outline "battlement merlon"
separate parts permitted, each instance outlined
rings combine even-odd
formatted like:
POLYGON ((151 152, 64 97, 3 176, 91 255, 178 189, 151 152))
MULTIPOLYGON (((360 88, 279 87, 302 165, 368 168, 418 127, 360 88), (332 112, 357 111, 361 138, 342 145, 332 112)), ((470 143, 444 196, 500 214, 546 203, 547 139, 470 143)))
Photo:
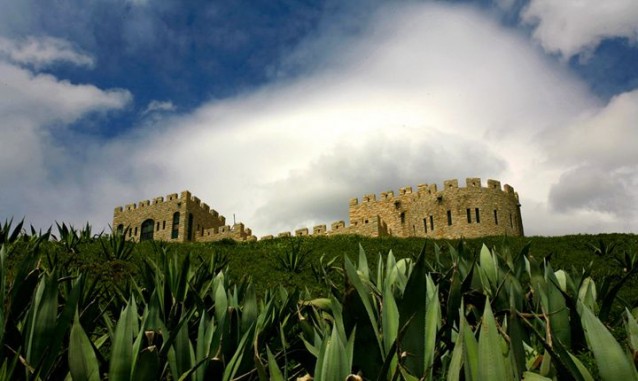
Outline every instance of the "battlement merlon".
POLYGON ((363 197, 362 202, 372 202, 376 201, 376 194, 368 194, 363 197))
POLYGON ((407 187, 400 188, 399 191, 399 195, 402 196, 408 194, 412 194, 412 187, 410 186, 405 186, 407 187))
POLYGON ((488 179, 487 182, 487 187, 491 189, 494 189, 501 190, 501 185, 500 181, 495 180, 491 179, 488 179))
POLYGON ((185 191, 180 192, 180 199, 184 200, 182 201, 189 200, 190 200, 192 196, 191 192, 187 190, 183 190, 185 191))
POLYGON ((479 178, 467 178, 466 181, 466 187, 469 188, 481 188, 481 179, 479 178))
POLYGON ((457 189, 458 187, 458 180, 456 179, 452 179, 448 180, 445 180, 444 183, 444 188, 445 190, 450 189, 457 189))
POLYGON ((331 225, 331 231, 339 230, 345 228, 345 222, 342 220, 334 222, 331 225))
POLYGON ((390 190, 386 192, 382 192, 380 195, 380 199, 383 201, 389 201, 394 199, 394 192, 391 190, 390 190))
POLYGON ((313 235, 323 235, 327 233, 327 228, 325 224, 320 224, 322 225, 317 225, 313 227, 313 235))
POLYGON ((309 229, 307 228, 303 228, 295 230, 295 236, 297 237, 308 236, 309 234, 309 229))

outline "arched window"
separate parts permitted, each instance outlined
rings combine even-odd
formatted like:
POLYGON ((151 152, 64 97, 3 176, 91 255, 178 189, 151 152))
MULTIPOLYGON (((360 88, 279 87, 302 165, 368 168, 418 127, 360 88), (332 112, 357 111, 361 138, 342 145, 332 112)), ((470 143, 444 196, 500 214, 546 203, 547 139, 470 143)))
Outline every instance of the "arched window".
POLYGON ((171 235, 171 239, 177 239, 178 237, 179 229, 180 213, 176 211, 173 215, 173 219, 171 235))
POLYGON ((188 241, 192 240, 193 226, 193 217, 192 213, 189 213, 188 217, 187 234, 187 239, 188 241))
POLYGON ((153 240, 154 224, 155 226, 154 220, 150 219, 146 219, 142 224, 141 229, 140 241, 151 240, 153 240))

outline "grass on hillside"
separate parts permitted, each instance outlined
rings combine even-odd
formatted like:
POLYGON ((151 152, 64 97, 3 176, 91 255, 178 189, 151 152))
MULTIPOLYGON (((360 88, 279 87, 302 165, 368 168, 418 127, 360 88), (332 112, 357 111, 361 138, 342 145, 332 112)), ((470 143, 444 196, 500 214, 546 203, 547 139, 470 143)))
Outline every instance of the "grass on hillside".
MULTIPOLYGON (((159 244, 178 254, 191 253, 195 259, 216 255, 220 266, 227 265, 227 271, 231 278, 251 277, 258 294, 268 289, 278 286, 306 289, 316 296, 326 295, 329 290, 325 283, 318 281, 312 267, 318 267, 321 257, 324 263, 334 259, 333 267, 341 267, 344 256, 355 259, 359 252, 359 244, 364 249, 371 268, 376 268, 379 254, 385 257, 391 251, 397 259, 409 257, 416 258, 425 247, 426 256, 430 261, 434 259, 435 244, 441 248, 441 257, 445 259, 449 246, 457 247, 459 240, 433 240, 418 238, 407 238, 385 237, 375 238, 351 235, 342 236, 279 238, 254 242, 237 242, 230 240, 207 243, 181 243, 145 242, 134 244, 130 260, 104 261, 103 249, 97 241, 79 243, 74 254, 51 241, 41 249, 49 255, 59 255, 63 262, 92 274, 104 282, 111 283, 125 282, 128 277, 136 275, 144 258, 154 256, 159 244), (294 249, 295 244, 299 245, 299 250, 306 258, 299 271, 290 271, 283 267, 279 258, 294 249)), ((614 247, 614 254, 619 255, 624 252, 634 252, 638 250, 638 236, 631 234, 601 234, 597 235, 575 235, 552 237, 487 237, 463 240, 464 244, 474 252, 478 252, 483 243, 497 251, 508 250, 515 254, 528 244, 530 255, 536 258, 547 258, 555 269, 563 268, 580 270, 588 267, 593 261, 592 276, 595 280, 611 274, 622 274, 623 268, 608 256, 599 256, 594 253, 596 247, 614 247)), ((638 285, 631 281, 619 295, 631 301, 638 301, 638 285)))

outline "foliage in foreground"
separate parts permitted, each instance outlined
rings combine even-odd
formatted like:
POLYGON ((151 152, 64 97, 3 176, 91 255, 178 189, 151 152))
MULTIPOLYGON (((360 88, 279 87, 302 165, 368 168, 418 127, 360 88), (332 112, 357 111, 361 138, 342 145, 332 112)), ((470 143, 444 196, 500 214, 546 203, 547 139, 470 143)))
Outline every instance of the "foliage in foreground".
MULTIPOLYGON (((249 278, 235 279, 228 276, 227 257, 176 254, 167 245, 153 244, 155 254, 141 260, 137 276, 110 286, 92 279, 43 249, 49 234, 26 236, 22 250, 16 250, 19 236, 7 233, 0 249, 0 293, 4 302, 0 315, 0 379, 147 380, 287 380, 302 377, 326 380, 364 379, 369 380, 594 380, 638 379, 634 358, 638 352, 638 325, 632 310, 633 304, 618 297, 619 291, 638 271, 637 257, 629 251, 616 257, 625 266, 620 274, 593 281, 591 265, 582 269, 553 269, 550 262, 532 257, 527 246, 518 251, 488 249, 470 250, 462 243, 442 249, 434 245, 434 260, 427 260, 423 252, 414 258, 395 258, 392 252, 379 256, 373 267, 362 248, 357 260, 322 260, 312 269, 331 291, 326 297, 314 298, 306 291, 276 287, 258 294, 249 278), (14 264, 9 275, 6 263, 11 259, 14 264), (624 310, 621 315, 610 313, 614 308, 624 310)), ((105 264, 116 265, 131 253, 120 237, 90 237, 85 234, 81 240, 101 239, 105 264)), ((57 241, 63 248, 78 251, 74 239, 68 236, 57 241)), ((615 255, 607 249, 598 255, 615 255)))

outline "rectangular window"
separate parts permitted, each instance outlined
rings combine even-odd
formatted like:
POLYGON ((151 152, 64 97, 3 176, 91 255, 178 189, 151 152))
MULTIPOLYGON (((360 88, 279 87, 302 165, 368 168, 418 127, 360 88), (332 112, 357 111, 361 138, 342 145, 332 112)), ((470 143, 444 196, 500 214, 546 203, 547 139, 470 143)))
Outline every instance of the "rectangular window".
POLYGON ((494 211, 494 219, 495 225, 498 225, 498 216, 496 208, 494 211))
POLYGON ((434 229, 434 225, 433 216, 431 215, 429 217, 430 221, 430 225, 432 232, 434 229))
POLYGON ((428 231, 427 222, 427 218, 424 218, 423 220, 424 228, 424 232, 427 233, 428 231))
POLYGON ((448 226, 451 226, 452 224, 452 215, 451 210, 448 210, 447 213, 447 220, 448 226))
POLYGON ((137 232, 138 228, 136 226, 134 229, 134 236, 137 236, 137 232))
POLYGON ((476 223, 480 223, 480 215, 479 208, 475 208, 476 222, 476 223))
POLYGON ((509 217, 510 223, 510 227, 514 228, 513 227, 513 220, 511 212, 510 211, 509 217))
POLYGON ((159 231, 160 229, 160 222, 158 221, 156 225, 156 230, 159 231))
POLYGON ((471 220, 471 209, 469 208, 466 209, 467 215, 467 222, 469 223, 473 222, 471 220))
POLYGON ((162 224, 162 230, 165 230, 166 225, 166 221, 164 220, 162 224))

